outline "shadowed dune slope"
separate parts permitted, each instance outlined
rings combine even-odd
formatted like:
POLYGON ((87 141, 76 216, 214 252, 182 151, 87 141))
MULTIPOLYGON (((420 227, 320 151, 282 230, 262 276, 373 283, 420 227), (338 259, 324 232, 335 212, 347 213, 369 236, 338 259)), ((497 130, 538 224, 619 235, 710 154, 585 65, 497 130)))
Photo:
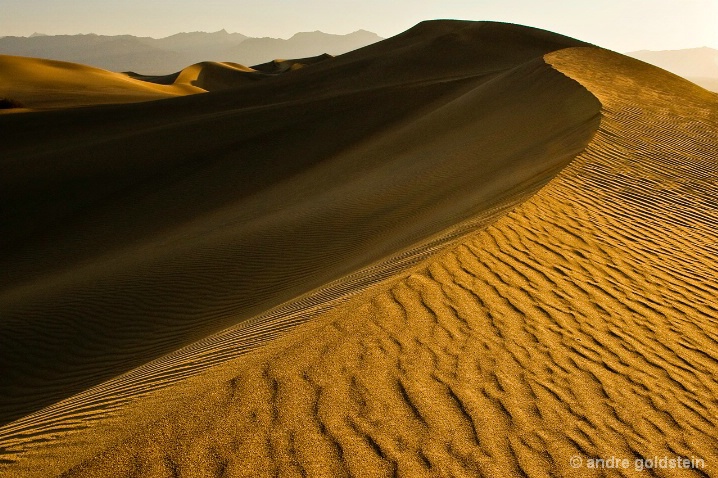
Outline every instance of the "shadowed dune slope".
POLYGON ((266 73, 281 73, 294 70, 305 67, 305 66, 319 63, 334 58, 332 55, 326 54, 316 56, 298 59, 276 59, 270 62, 260 64, 252 67, 254 70, 266 73))
POLYGON ((202 62, 186 68, 179 72, 173 84, 178 85, 184 84, 194 86, 207 91, 213 91, 237 87, 246 82, 257 81, 262 75, 250 68, 239 64, 226 62, 222 63, 218 62, 202 62))
POLYGON ((207 91, 214 91, 230 89, 234 89, 246 84, 250 84, 268 77, 294 71, 305 66, 319 63, 334 57, 325 54, 319 56, 300 59, 282 60, 280 59, 251 67, 229 62, 202 62, 186 68, 176 74, 165 77, 142 77, 143 80, 161 84, 172 78, 171 83, 175 85, 187 85, 200 88, 207 91))
POLYGON ((58 109, 85 106, 143 102, 205 92, 237 88, 277 74, 294 71, 307 65, 316 63, 332 57, 328 55, 294 60, 278 60, 252 68, 229 62, 203 62, 192 65, 174 74, 161 76, 148 76, 133 72, 117 73, 79 64, 41 59, 0 55, 0 98, 8 98, 31 110, 58 109))
MULTIPOLYGON (((718 105, 715 96, 686 81, 621 55, 595 48, 571 48, 546 55, 546 61, 590 90, 602 103, 601 127, 586 149, 542 189, 488 227, 482 228, 408 271, 365 291, 332 311, 321 314, 270 345, 138 403, 109 428, 97 425, 78 439, 57 438, 54 447, 17 469, 29 470, 29 464, 44 464, 67 477, 86 476, 495 476, 713 476, 718 459, 717 318, 718 269, 714 266, 718 245, 717 183, 718 105), (594 470, 569 466, 572 455, 585 459, 616 457, 630 460, 657 457, 701 459, 705 469, 594 470), (110 445, 91 452, 81 445, 106 440, 110 445)), ((42 438, 29 434, 23 444, 42 438)))
POLYGON ((0 98, 9 98, 32 110, 60 109, 73 107, 141 102, 240 87, 273 75, 291 71, 327 59, 329 55, 296 60, 279 60, 258 66, 256 70, 236 63, 226 62, 203 62, 192 65, 174 74, 162 76, 148 76, 133 72, 117 73, 79 64, 41 59, 0 55, 0 98))
MULTIPOLYGON (((122 371, 113 359, 152 358, 157 350, 188 346, 0 428, 3 470, 18 476, 537 476, 612 476, 610 471, 570 467, 570 458, 698 457, 706 469, 622 471, 625 476, 713 476, 718 459, 717 267, 718 102, 715 95, 649 65, 594 47, 560 49, 561 36, 537 57, 522 58, 501 70, 499 56, 479 58, 486 69, 459 75, 460 53, 423 82, 403 83, 410 75, 394 51, 417 52, 422 35, 430 52, 445 34, 449 45, 466 38, 465 51, 478 48, 473 41, 492 30, 496 44, 533 45, 551 35, 504 24, 425 23, 386 43, 384 58, 375 45, 351 54, 363 66, 344 80, 288 102, 294 93, 352 66, 346 56, 296 73, 297 91, 286 76, 271 80, 278 90, 267 95, 270 110, 299 107, 319 133, 344 145, 293 170, 284 161, 271 163, 281 180, 263 178, 248 191, 220 187, 239 155, 201 171, 214 181, 199 194, 189 194, 204 176, 194 173, 171 183, 190 198, 170 217, 156 200, 157 217, 138 213, 124 223, 98 187, 59 202, 29 190, 20 162, 7 162, 14 172, 6 200, 16 208, 35 198, 32 225, 4 212, 16 224, 2 297, 4 336, 17 338, 2 364, 13 386, 2 390, 8 417, 36 409, 41 393, 57 399, 74 386, 87 387, 107 370, 122 371), (361 122, 357 136, 333 138, 348 130, 319 121, 329 104, 343 112, 393 113, 374 129, 361 122), (370 69, 372 55, 389 71, 360 89, 355 76, 370 69), (416 258, 403 268, 381 269, 402 251, 416 258), (83 247, 53 247, 65 239, 83 247), (75 341, 62 350, 54 340, 75 341), (472 226, 450 235, 460 223, 472 226), (262 282, 272 290, 262 299, 262 282), (207 338, 223 325, 231 328, 207 338)), ((169 108, 206 101, 204 113, 215 120, 264 111, 256 98, 243 97, 221 116, 206 113, 231 95, 222 92, 163 102, 169 108)), ((178 194, 158 188, 156 177, 131 162, 115 170, 143 178, 153 189, 133 197, 130 182, 107 196, 148 211, 140 199, 178 194)), ((61 191, 60 182, 78 173, 68 166, 56 180, 57 158, 43 158, 38 150, 32 178, 44 180, 43 191, 61 191)), ((147 104, 108 108, 118 118, 148 108, 147 104)), ((283 133, 285 152, 307 144, 283 133)), ((304 141, 312 134, 298 121, 291 126, 304 141)), ((87 159, 82 170, 99 174, 100 167, 87 159)), ((34 151, 18 140, 18 155, 34 151)), ((271 91, 264 81, 254 91, 271 91)))
MULTIPOLYGON (((536 191, 586 146, 598 124, 599 102, 584 89, 543 62, 536 30, 508 25, 490 25, 485 59, 473 37, 487 25, 439 21, 433 28, 421 24, 406 50, 406 37, 387 41, 386 48, 360 51, 239 89, 156 102, 0 117, 0 128, 9 132, 1 165, 0 212, 3 223, 0 306, 0 365, 3 369, 1 421, 9 422, 370 265, 391 258, 454 230, 459 224, 499 212, 536 191), (357 82, 351 55, 361 63, 402 64, 392 78, 376 73, 357 82), (493 58, 494 43, 530 49, 509 62, 493 58), (449 46, 434 71, 423 66, 445 36, 449 46), (335 88, 312 90, 318 74, 335 88), (425 36, 427 52, 421 52, 421 36, 425 36), (465 57, 465 49, 474 51, 469 62, 465 57)), ((545 33, 544 53, 559 44, 581 43, 545 33)))
POLYGON ((201 89, 186 85, 177 85, 173 86, 152 84, 134 79, 122 74, 78 64, 50 60, 0 55, 0 96, 13 99, 32 109, 60 108, 115 103, 127 103, 155 100, 204 91, 201 89))

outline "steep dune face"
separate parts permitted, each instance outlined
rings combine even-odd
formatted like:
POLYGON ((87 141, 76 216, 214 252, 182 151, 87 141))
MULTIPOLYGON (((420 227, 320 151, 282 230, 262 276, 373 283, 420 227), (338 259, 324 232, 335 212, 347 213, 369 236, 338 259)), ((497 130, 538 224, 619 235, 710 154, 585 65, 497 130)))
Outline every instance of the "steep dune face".
MULTIPOLYGON (((142 102, 207 92, 238 88, 244 85, 251 85, 263 79, 298 69, 310 64, 314 64, 333 57, 326 55, 294 60, 279 60, 259 65, 255 69, 235 63, 206 61, 189 66, 174 74, 159 76, 148 76, 133 72, 117 73, 74 63, 15 56, 0 55, 0 98, 10 99, 22 106, 22 110, 45 110, 87 106, 142 102)), ((0 112, 13 111, 1 108, 0 112)))
MULTIPOLYGON (((251 84, 266 78, 294 71, 305 66, 319 63, 334 58, 330 55, 326 54, 313 57, 287 60, 279 59, 251 67, 229 62, 204 62, 185 68, 174 76, 172 84, 177 85, 188 85, 200 88, 206 91, 216 91, 230 89, 235 89, 243 85, 251 84)), ((148 81, 157 81, 151 79, 148 81)))
POLYGON ((16 100, 28 108, 58 108, 91 105, 148 101, 205 91, 195 87, 184 85, 171 86, 151 84, 131 78, 119 73, 115 73, 83 65, 58 61, 0 55, 0 96, 16 100))
POLYGON ((311 65, 323 62, 334 58, 332 55, 326 54, 316 56, 297 59, 276 59, 272 61, 253 66, 254 70, 270 74, 278 74, 302 68, 308 65, 311 65))
POLYGON ((206 91, 214 91, 223 89, 234 88, 248 81, 257 81, 260 76, 257 71, 245 66, 231 63, 209 62, 202 62, 186 68, 179 72, 173 84, 185 84, 201 88, 206 91))
MULTIPOLYGON (((415 69, 412 83, 390 86, 364 84, 360 92, 305 99, 301 88, 283 90, 299 95, 293 101, 235 110, 226 95, 201 95, 211 103, 203 110, 187 112, 159 128, 153 125, 167 114, 164 104, 38 114, 2 125, 18 133, 4 160, 3 219, 10 226, 3 248, 2 336, 10 338, 0 353, 8 371, 3 382, 3 420, 7 422, 243 320, 375 262, 391 257, 467 221, 478 220, 486 211, 504 208, 540 187, 586 145, 598 123, 598 102, 586 91, 536 58, 492 75, 434 78, 416 84, 424 69, 415 69), (43 124, 56 124, 41 148, 23 141, 23 132, 43 124)), ((355 80, 333 66, 328 73, 338 82, 355 80)))
MULTIPOLYGON (((42 225, 43 238, 17 218, 12 257, 3 260, 9 274, 1 300, 4 336, 17 338, 2 358, 13 370, 3 394, 6 417, 17 417, 105 377, 227 326, 233 327, 0 429, 7 471, 26 476, 344 476, 604 476, 603 470, 571 467, 571 459, 685 457, 718 464, 716 320, 716 197, 718 106, 714 95, 655 68, 598 48, 567 48, 579 43, 543 32, 504 25, 439 22, 422 24, 399 37, 310 68, 251 87, 276 103, 258 109, 257 98, 240 97, 220 115, 218 101, 233 103, 228 92, 163 102, 199 108, 194 119, 179 106, 173 133, 206 130, 205 114, 221 139, 220 117, 228 132, 247 134, 224 157, 179 179, 133 191, 131 177, 156 178, 158 173, 144 164, 122 163, 123 187, 103 197, 107 183, 56 203, 76 170, 36 151, 34 171, 24 171, 18 157, 34 150, 18 140, 7 201, 42 225), (282 115, 298 118, 273 131, 272 141, 254 142, 263 125, 276 125, 282 115), (415 258, 397 269, 385 266, 402 251, 415 258), (114 204, 137 204, 137 211, 122 220, 114 204), (422 52, 443 52, 430 71, 422 52), (57 244, 87 238, 72 254, 57 244), (47 197, 27 192, 33 181, 40 181, 47 197), (256 183, 245 187, 227 178, 251 176, 256 183), (320 137, 334 148, 311 149, 320 137), (257 163, 240 160, 261 151, 257 163), (270 310, 243 325, 243 317, 270 310), (268 309, 298 296, 283 309, 268 309), (267 163, 276 174, 261 176, 267 163), (258 117, 257 131, 246 129, 258 117), (112 323, 112 334, 98 330, 112 323)), ((123 131, 120 119, 151 106, 114 107, 103 150, 85 150, 86 158, 112 153, 112 134, 123 131)), ((170 156, 153 155, 165 166, 184 165, 183 148, 204 147, 202 136, 195 143, 162 141, 170 156)), ((100 174, 103 166, 86 159, 81 174, 100 174)), ((706 476, 711 470, 681 470, 681 476, 706 476)))
POLYGON ((163 399, 151 404, 161 417, 68 472, 65 476, 129 475, 160 476, 170 472, 220 476, 604 476, 605 470, 588 470, 586 460, 597 457, 619 457, 632 463, 626 474, 662 476, 671 470, 636 470, 635 461, 660 457, 699 459, 697 469, 679 469, 674 476, 709 476, 718 456, 715 373, 718 366, 715 295, 718 290, 718 271, 712 266, 718 240, 714 202, 718 169, 714 154, 718 138, 718 105, 713 96, 689 83, 619 55, 594 48, 575 48, 549 54, 546 61, 592 91, 603 102, 601 127, 587 149, 542 190, 502 218, 404 276, 376 288, 310 323, 266 350, 214 369, 191 387, 175 389, 181 405, 163 399))

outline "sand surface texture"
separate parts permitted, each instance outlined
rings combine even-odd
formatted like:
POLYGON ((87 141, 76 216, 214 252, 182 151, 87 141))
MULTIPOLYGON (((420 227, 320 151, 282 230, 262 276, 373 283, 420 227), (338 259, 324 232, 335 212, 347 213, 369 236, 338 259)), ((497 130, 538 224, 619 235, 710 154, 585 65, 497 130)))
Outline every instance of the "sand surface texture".
MULTIPOLYGON (((0 55, 0 98, 10 99, 20 104, 22 111, 45 110, 84 106, 141 102, 233 88, 297 69, 329 59, 330 55, 290 60, 276 60, 253 68, 230 62, 203 62, 192 65, 174 74, 162 76, 148 76, 133 72, 117 73, 74 63, 16 56, 0 55)), ((0 113, 14 111, 0 109, 0 113)))
POLYGON ((0 471, 15 476, 634 476, 716 476, 718 463, 718 320, 717 215, 718 97, 682 79, 632 59, 545 32, 510 25, 429 21, 387 41, 274 78, 229 90, 159 102, 0 117, 0 126, 14 132, 2 164, 2 217, 10 232, 3 238, 0 349, 2 412, 0 471), (569 466, 574 456, 631 459, 658 456, 701 458, 707 467, 694 470, 593 470, 569 466))
POLYGON ((48 109, 90 105, 147 101, 206 91, 188 84, 168 85, 160 85, 138 80, 121 73, 116 73, 88 66, 59 61, 0 55, 0 98, 9 98, 22 104, 27 109, 48 109))

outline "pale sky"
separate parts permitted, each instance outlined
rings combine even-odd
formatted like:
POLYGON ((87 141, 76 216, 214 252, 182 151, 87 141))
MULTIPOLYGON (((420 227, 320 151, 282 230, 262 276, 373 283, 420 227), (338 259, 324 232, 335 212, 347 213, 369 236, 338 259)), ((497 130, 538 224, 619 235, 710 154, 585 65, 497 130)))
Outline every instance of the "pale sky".
POLYGON ((143 36, 161 37, 184 31, 217 31, 222 29, 247 35, 286 38, 297 32, 319 30, 329 33, 344 34, 363 28, 387 38, 405 30, 422 20, 442 18, 503 21, 533 26, 564 34, 621 52, 645 49, 656 50, 688 48, 706 46, 718 49, 718 0, 393 0, 367 0, 359 1, 337 0, 9 0, 0 0, 0 36, 14 35, 27 36, 35 32, 50 34, 97 33, 111 35, 124 33, 143 36))

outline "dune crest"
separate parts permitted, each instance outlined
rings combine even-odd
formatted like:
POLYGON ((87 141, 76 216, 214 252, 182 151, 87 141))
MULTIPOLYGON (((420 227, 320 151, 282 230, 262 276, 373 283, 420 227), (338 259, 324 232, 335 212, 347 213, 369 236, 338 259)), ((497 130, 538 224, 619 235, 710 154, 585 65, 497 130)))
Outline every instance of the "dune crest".
MULTIPOLYGON (((214 91, 235 88, 277 75, 289 72, 333 58, 331 55, 324 54, 315 57, 285 60, 281 59, 251 67, 229 62, 202 62, 186 68, 173 76, 172 85, 188 85, 194 87, 201 88, 206 91, 214 91)), ((150 78, 146 81, 157 81, 150 78)))
POLYGON ((59 61, 0 55, 0 98, 5 99, 6 105, 0 104, 0 113, 55 109, 84 106, 142 102, 213 91, 233 89, 324 61, 333 57, 327 54, 314 57, 286 60, 280 59, 252 67, 230 62, 199 62, 173 74, 156 76, 134 72, 116 73, 84 65, 59 61))
POLYGON ((256 70, 236 63, 221 62, 203 62, 188 67, 179 72, 173 84, 178 85, 184 84, 194 86, 207 91, 236 87, 246 81, 253 81, 258 76, 256 70))
POLYGON ((25 107, 45 109, 92 105, 148 101, 205 91, 189 85, 178 85, 172 86, 151 84, 131 78, 125 75, 83 65, 58 61, 0 55, 0 97, 10 98, 22 103, 25 107))
MULTIPOLYGON (((56 246, 70 230, 89 240, 70 256, 36 242, 3 262, 20 280, 6 283, 0 302, 11 314, 4 335, 20 340, 2 360, 31 355, 21 348, 33 343, 33 364, 9 377, 15 385, 35 392, 35 402, 20 394, 5 402, 7 416, 27 415, 0 428, 6 470, 28 476, 185 476, 586 476, 591 470, 571 468, 571 458, 680 456, 717 463, 715 326, 718 273, 713 265, 718 237, 715 212, 718 105, 715 95, 649 65, 551 33, 509 25, 462 22, 426 22, 392 39, 255 87, 258 92, 282 86, 263 110, 247 98, 237 99, 253 114, 246 119, 213 109, 212 124, 222 117, 228 132, 244 131, 248 138, 224 151, 228 159, 169 183, 165 193, 122 195, 143 210, 143 196, 157 206, 196 185, 204 200, 173 219, 154 217, 111 245, 97 223, 66 220, 105 200, 103 187, 34 214, 33 221, 49 230, 63 217, 62 235, 48 236, 56 246), (259 150, 266 155, 249 170, 283 164, 281 182, 262 178, 230 199, 220 186, 212 198, 198 180, 227 177, 229 166, 259 150), (337 143, 294 171, 286 162, 266 163, 316 139, 297 125, 297 117, 337 143), (40 330, 63 309, 60 324, 80 330, 83 358, 63 351, 40 330), (265 131, 242 129, 251 121, 272 126, 286 150, 257 141, 265 131), (58 355, 52 381, 31 375, 58 355), (81 327, 112 322, 116 334, 109 337, 81 327), (129 356, 153 361, 121 376, 129 356), (340 128, 319 119, 329 112, 348 114, 340 128), (139 312, 159 311, 157 321, 130 321, 139 312), (54 270, 31 261, 37 253, 53 258, 54 270), (92 387, 91 379, 110 369, 118 375, 92 387), (59 402, 63 392, 80 384, 84 392, 59 402), (378 112, 395 115, 374 129, 378 112), (57 403, 40 411, 43 396, 57 403), (277 126, 281 116, 290 118, 286 130, 277 126), (88 353, 103 364, 94 369, 88 353)), ((56 165, 48 177, 16 165, 5 204, 25 204, 27 184, 43 180, 43 191, 62 190, 56 165)), ((185 124, 201 130, 210 102, 170 132, 175 139, 185 124)), ((128 174, 155 177, 144 165, 122 164, 128 174)), ((186 143, 167 150, 166 164, 181 160, 186 143)), ((93 210, 98 218, 113 218, 114 202, 93 210)), ((173 100, 179 105, 206 102, 206 95, 173 100)), ((19 222, 15 240, 34 232, 19 222)), ((29 147, 18 140, 16 152, 26 154, 29 147)), ((149 106, 132 104, 123 114, 149 106)), ((681 476, 705 476, 698 469, 681 476)), ((60 170, 69 181, 75 170, 60 170)))

